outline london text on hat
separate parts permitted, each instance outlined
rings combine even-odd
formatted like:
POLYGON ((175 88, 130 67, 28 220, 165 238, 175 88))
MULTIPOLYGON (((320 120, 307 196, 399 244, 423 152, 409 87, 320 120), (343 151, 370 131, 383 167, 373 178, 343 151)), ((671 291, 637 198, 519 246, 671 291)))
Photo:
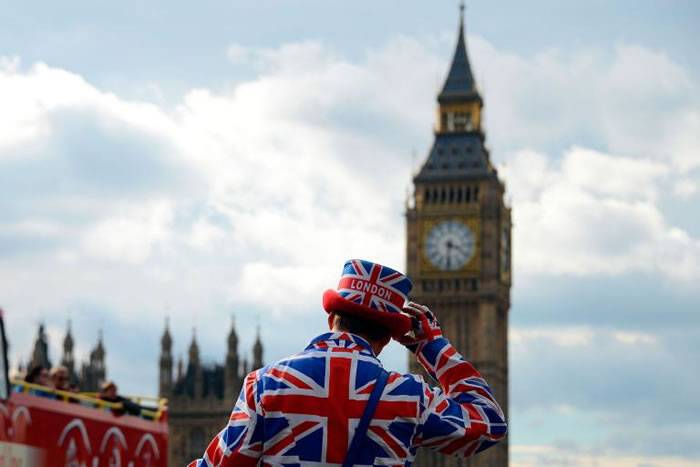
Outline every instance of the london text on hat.
POLYGON ((400 336, 411 330, 411 318, 401 311, 408 298, 408 294, 412 288, 412 283, 405 275, 391 268, 365 260, 353 259, 345 262, 337 290, 329 289, 323 294, 323 307, 327 312, 340 311, 359 316, 375 321, 389 329, 393 335, 400 336))

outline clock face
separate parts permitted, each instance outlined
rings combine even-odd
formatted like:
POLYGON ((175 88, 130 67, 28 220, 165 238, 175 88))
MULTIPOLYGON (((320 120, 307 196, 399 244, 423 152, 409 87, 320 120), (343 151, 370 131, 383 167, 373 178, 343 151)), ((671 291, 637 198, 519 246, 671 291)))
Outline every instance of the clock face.
POLYGON ((448 220, 440 223, 433 227, 428 234, 425 244, 425 254, 432 264, 437 268, 444 271, 454 271, 460 269, 471 260, 474 254, 476 241, 474 233, 468 226, 461 222, 456 220, 448 220))

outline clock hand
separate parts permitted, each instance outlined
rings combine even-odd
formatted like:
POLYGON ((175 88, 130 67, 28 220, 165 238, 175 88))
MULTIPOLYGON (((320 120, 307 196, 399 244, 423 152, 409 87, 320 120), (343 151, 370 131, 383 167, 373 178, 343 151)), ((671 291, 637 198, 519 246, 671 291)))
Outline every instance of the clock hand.
POLYGON ((446 269, 450 269, 451 257, 451 251, 454 246, 451 240, 448 240, 446 244, 447 251, 446 254, 446 269))
POLYGON ((463 254, 466 258, 468 255, 462 247, 457 245, 452 246, 459 252, 463 254))

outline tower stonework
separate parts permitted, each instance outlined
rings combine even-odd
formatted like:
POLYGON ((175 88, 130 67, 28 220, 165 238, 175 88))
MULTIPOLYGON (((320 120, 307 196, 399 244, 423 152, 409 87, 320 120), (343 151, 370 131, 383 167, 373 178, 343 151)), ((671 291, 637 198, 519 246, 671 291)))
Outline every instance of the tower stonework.
MULTIPOLYGON (((491 386, 496 399, 507 414, 508 404, 508 367, 507 344, 508 314, 510 306, 511 264, 510 246, 511 232, 511 212, 504 202, 505 187, 491 162, 482 125, 483 100, 476 86, 467 54, 463 22, 461 17, 457 45, 447 78, 438 98, 438 107, 434 143, 426 160, 413 180, 414 190, 407 207, 407 273, 414 283, 412 299, 427 305, 436 313, 446 336, 463 356, 474 364, 491 386)), ((503 442, 467 460, 441 455, 425 449, 420 449, 415 464, 420 467, 437 466, 503 467, 508 465, 508 443, 503 442)), ((415 373, 422 371, 411 354, 409 358, 410 370, 415 373)))

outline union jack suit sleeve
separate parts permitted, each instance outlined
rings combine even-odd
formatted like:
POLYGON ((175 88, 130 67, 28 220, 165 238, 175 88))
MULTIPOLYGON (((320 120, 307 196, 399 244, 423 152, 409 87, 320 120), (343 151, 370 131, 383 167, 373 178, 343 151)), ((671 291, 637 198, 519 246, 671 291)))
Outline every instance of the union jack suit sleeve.
POLYGON ((477 370, 457 352, 447 339, 439 337, 418 347, 416 354, 419 361, 429 374, 440 384, 440 388, 434 388, 424 383, 421 420, 417 440, 418 446, 427 447, 445 454, 466 457, 490 447, 506 435, 506 424, 503 412, 491 393, 491 389, 477 370))
POLYGON ((249 373, 246 377, 241 391, 226 427, 217 434, 208 446, 202 458, 191 462, 188 467, 205 467, 256 466, 261 453, 263 442, 262 428, 263 424, 263 416, 260 404, 258 387, 260 383, 259 376, 262 370, 249 373))

